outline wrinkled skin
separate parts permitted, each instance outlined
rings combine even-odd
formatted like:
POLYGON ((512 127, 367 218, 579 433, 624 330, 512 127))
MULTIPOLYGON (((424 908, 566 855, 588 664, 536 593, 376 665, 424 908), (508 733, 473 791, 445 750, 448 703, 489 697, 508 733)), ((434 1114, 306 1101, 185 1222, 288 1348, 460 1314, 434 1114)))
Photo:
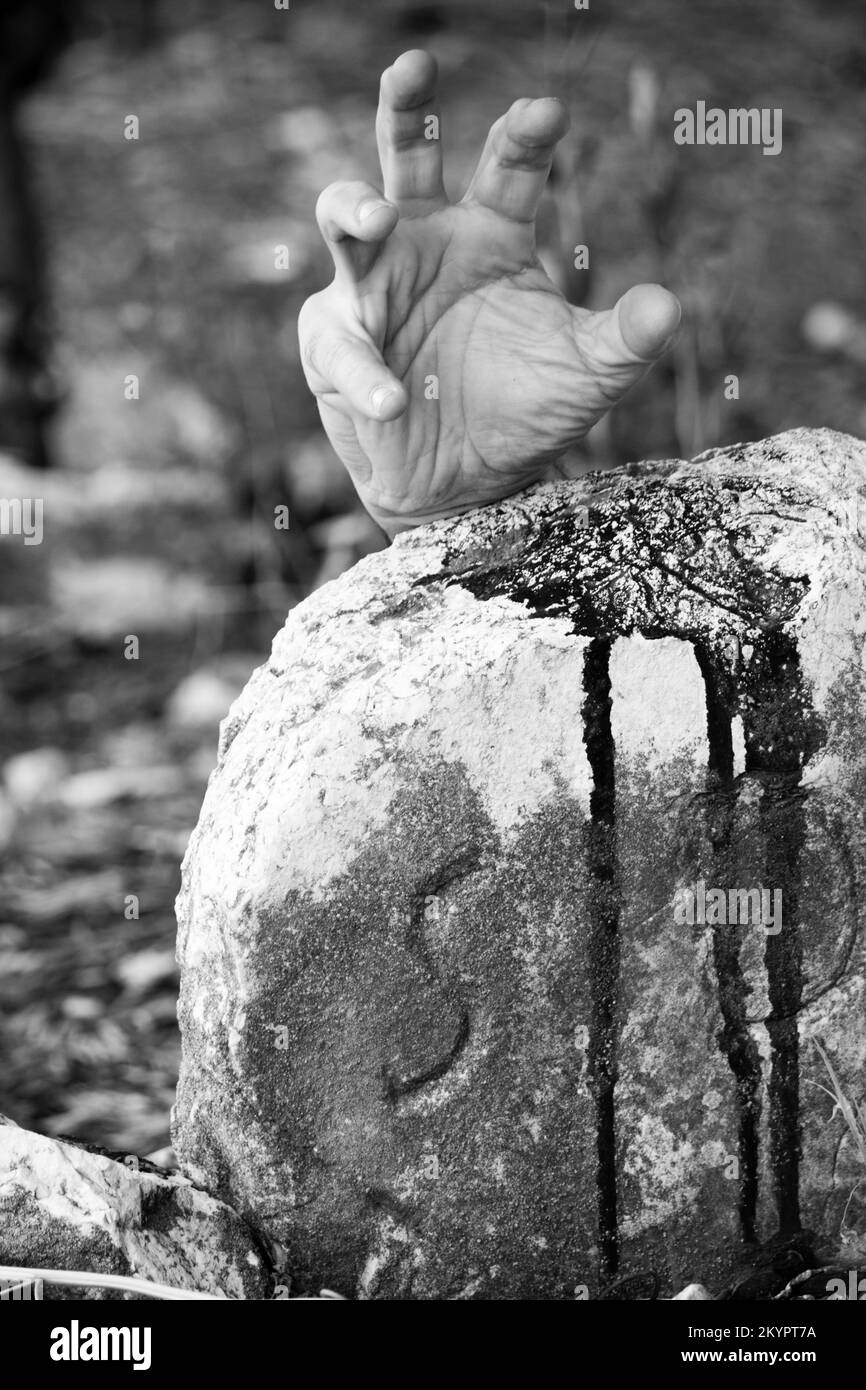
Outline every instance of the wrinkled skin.
POLYGON ((403 54, 382 76, 376 128, 385 194, 366 182, 333 183, 319 198, 316 218, 336 264, 333 283, 305 303, 298 322, 306 380, 317 397, 323 424, 368 511, 389 536, 420 523, 494 501, 527 486, 595 424, 667 347, 679 324, 680 308, 674 296, 658 285, 634 286, 611 310, 595 313, 571 306, 546 275, 535 253, 535 217, 557 143, 568 131, 568 114, 555 99, 519 100, 492 127, 469 188, 460 202, 451 204, 443 191, 441 141, 426 135, 435 132, 437 66, 428 53, 415 51, 403 54))

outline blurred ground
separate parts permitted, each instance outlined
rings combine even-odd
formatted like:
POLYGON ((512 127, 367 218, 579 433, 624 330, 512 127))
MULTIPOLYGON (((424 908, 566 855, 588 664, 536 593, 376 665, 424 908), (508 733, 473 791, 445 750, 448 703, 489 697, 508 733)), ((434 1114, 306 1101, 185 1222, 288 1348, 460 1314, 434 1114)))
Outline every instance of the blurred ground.
POLYGON ((376 177, 372 128, 379 71, 406 47, 429 46, 440 60, 449 189, 464 185, 488 124, 518 96, 554 92, 570 105, 574 125, 540 221, 540 249, 552 272, 574 300, 600 308, 637 280, 662 279, 683 298, 687 325, 674 355, 589 440, 576 465, 680 454, 797 425, 826 425, 863 434, 866 305, 864 131, 866 40, 859 4, 809 0, 759 8, 743 0, 624 0, 577 14, 569 3, 302 3, 287 12, 240 0, 92 9, 80 36, 26 106, 25 123, 45 225, 57 331, 57 370, 67 392, 53 442, 62 468, 43 479, 0 459, 0 495, 45 497, 45 543, 23 548, 20 537, 0 538, 0 848, 0 1044, 3 1060, 0 1106, 21 1124, 144 1152, 164 1144, 177 1066, 173 904, 180 860, 214 757, 217 721, 295 602, 383 541, 359 510, 322 434, 299 372, 294 324, 301 301, 329 277, 312 216, 316 193, 335 177, 376 177), (775 160, 755 149, 674 147, 672 111, 696 102, 784 108, 784 150, 775 160), (591 246, 590 275, 573 272, 573 246, 591 246), (290 530, 274 530, 274 506, 289 506, 290 530), (724 376, 739 376, 740 399, 724 399, 724 376), (289 247, 289 270, 274 269, 274 246, 289 247), (127 115, 139 117, 139 140, 122 138, 127 115), (139 400, 124 399, 124 380, 139 377, 139 400))

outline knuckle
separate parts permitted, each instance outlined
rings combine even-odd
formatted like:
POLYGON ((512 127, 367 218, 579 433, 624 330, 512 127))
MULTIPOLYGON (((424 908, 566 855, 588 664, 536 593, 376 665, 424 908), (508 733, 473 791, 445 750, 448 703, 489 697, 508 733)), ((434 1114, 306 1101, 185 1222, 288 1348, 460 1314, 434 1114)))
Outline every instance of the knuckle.
POLYGON ((320 221, 338 215, 340 211, 353 206, 359 194, 367 190, 370 186, 360 181, 344 180, 338 180, 330 184, 319 194, 316 205, 316 216, 320 221))

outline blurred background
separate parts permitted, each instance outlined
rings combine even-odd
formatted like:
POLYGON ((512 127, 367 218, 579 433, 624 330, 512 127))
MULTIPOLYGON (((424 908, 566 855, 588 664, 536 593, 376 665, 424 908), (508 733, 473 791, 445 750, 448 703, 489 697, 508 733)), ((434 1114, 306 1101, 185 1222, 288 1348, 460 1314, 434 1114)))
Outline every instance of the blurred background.
POLYGON ((295 602, 385 542, 362 512, 323 434, 299 369, 295 322, 302 300, 331 277, 312 214, 319 189, 340 176, 378 178, 373 131, 379 72, 407 47, 428 46, 440 61, 448 191, 460 196, 489 125, 519 95, 558 94, 573 118, 539 220, 539 254, 572 302, 606 308, 634 281, 661 280, 683 299, 686 325, 675 351, 574 453, 574 468, 674 456, 807 424, 866 434, 863 381, 866 370, 866 32, 860 0, 619 0, 576 11, 571 0, 368 0, 362 5, 294 0, 286 11, 265 0, 3 0, 0 40, 0 498, 43 499, 43 544, 0 535, 0 1108, 23 1125, 146 1154, 165 1145, 178 1060, 173 904, 181 859, 215 756, 218 723, 295 602), (776 159, 749 147, 676 147, 672 113, 701 99, 711 105, 783 108, 784 147, 776 159), (575 269, 574 247, 590 247, 589 269, 575 269), (276 507, 288 507, 288 530, 274 527, 276 507), (738 377, 739 397, 726 398, 725 377, 738 377))

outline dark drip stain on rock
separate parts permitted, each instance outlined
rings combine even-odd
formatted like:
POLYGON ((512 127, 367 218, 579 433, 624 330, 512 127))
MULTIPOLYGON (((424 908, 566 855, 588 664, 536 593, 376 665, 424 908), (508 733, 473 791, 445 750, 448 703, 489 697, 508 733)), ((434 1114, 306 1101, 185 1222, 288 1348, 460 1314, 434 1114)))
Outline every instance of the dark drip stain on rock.
MULTIPOLYGON (((706 830, 718 883, 726 885, 736 803, 731 719, 739 713, 745 730, 746 774, 763 783, 760 817, 766 885, 783 890, 784 925, 780 934, 768 936, 764 955, 771 1012, 765 1021, 773 1051, 769 1084, 770 1163, 781 1233, 799 1229, 799 1054, 797 1015, 803 1001, 802 951, 797 922, 800 853, 805 839, 804 798, 798 787, 803 766, 825 737, 799 673, 796 643, 788 628, 808 589, 807 579, 778 574, 761 562, 744 499, 782 520, 805 500, 799 492, 746 474, 713 482, 696 476, 633 481, 621 475, 609 489, 599 484, 580 520, 566 502, 500 556, 456 557, 445 582, 460 585, 482 600, 500 596, 525 605, 532 617, 569 619, 576 634, 588 637, 582 734, 593 775, 589 861, 597 899, 591 927, 596 994, 592 1041, 599 1156, 598 1183, 600 1249, 605 1274, 617 1268, 615 1133, 615 1031, 618 936, 615 787, 608 665, 612 643, 618 636, 675 637, 693 645, 706 687, 709 756, 706 830)), ((723 1024, 718 1042, 735 1078, 739 1117, 739 1220, 744 1240, 754 1240, 758 1189, 762 1065, 747 1020, 748 987, 741 962, 742 926, 714 928, 714 959, 723 1024)))
POLYGON ((616 1006, 619 969, 619 907, 617 878, 614 745, 611 723, 610 639, 596 638, 587 650, 584 671, 584 741, 593 779, 585 847, 591 881, 589 954, 593 997, 588 1056, 596 1109, 598 1166, 597 1179, 600 1264, 602 1277, 611 1278, 618 1270, 615 1101, 616 1067, 616 1006))
POLYGON ((800 1095, 798 1014, 803 996, 803 956, 798 916, 801 892, 800 858, 806 841, 805 794, 799 787, 803 766, 824 740, 825 729, 811 710, 803 684, 795 640, 783 632, 773 632, 757 649, 751 665, 749 686, 742 702, 746 751, 746 772, 760 779, 762 786, 760 810, 767 882, 781 891, 783 910, 782 930, 766 938, 765 961, 771 1010, 766 1022, 772 1050, 769 1086, 770 1128, 770 1159, 781 1235, 799 1230, 800 1095))
MULTIPOLYGON (((726 924, 713 927, 713 953, 723 1025, 717 1040, 735 1079, 739 1120, 738 1146, 739 1178, 739 1220, 744 1241, 754 1242, 758 1184, 759 1136, 758 1128, 761 1110, 761 1065, 758 1050, 747 1023, 749 989, 741 965, 741 932, 737 925, 726 924)), ((699 645, 694 648, 706 690, 708 745, 708 794, 705 805, 705 834, 712 851, 712 883, 726 889, 731 886, 730 853, 733 838, 736 803, 732 717, 735 694, 731 678, 720 672, 706 648, 699 645)))

